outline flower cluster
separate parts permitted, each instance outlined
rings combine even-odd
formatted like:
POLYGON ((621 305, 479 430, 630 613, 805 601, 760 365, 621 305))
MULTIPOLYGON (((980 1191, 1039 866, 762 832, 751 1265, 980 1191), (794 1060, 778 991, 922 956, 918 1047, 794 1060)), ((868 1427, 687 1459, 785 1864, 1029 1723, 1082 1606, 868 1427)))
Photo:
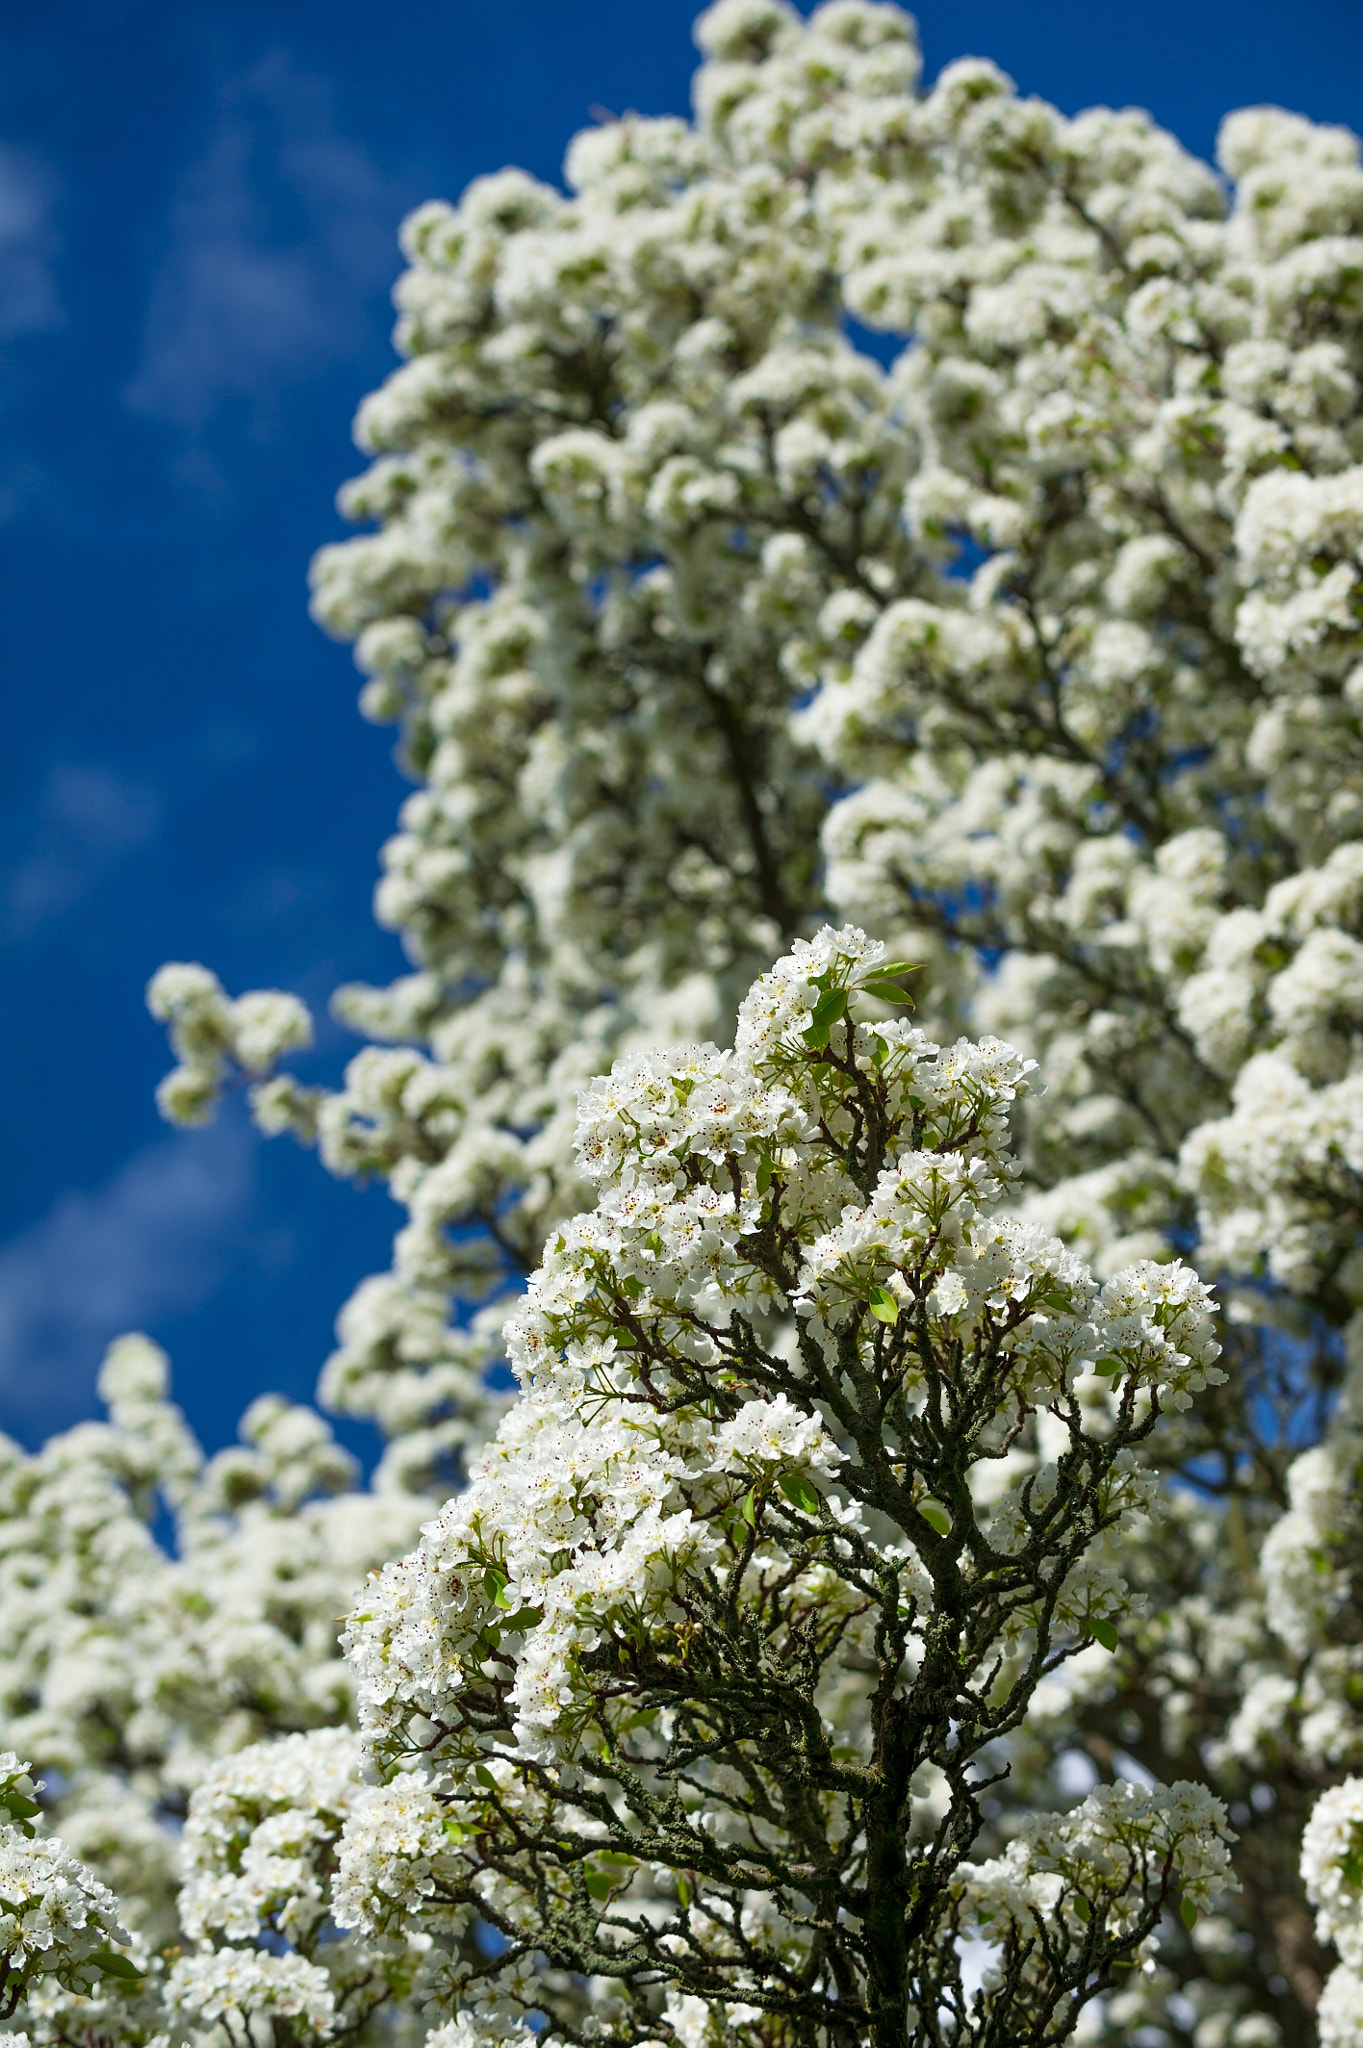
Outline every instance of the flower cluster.
POLYGON ((193 1940, 215 1933, 234 1943, 253 1943, 266 1928, 296 1944, 307 1939, 328 1911, 329 1852, 357 1792, 358 1743, 351 1731, 341 1728, 289 1736, 239 1752, 212 1771, 194 1792, 184 1835, 184 1884, 180 1901, 181 1926, 193 1940))
POLYGON ((1350 1777, 1318 1799, 1302 1838, 1301 1875, 1308 1899, 1316 1909, 1316 1934, 1321 1941, 1334 1944, 1342 1960, 1324 1985, 1319 2014, 1319 2037, 1323 2048, 1346 2048, 1357 2039, 1363 2012, 1363 1781, 1350 1777))
POLYGON ((1334 1943, 1347 1966, 1363 1970, 1363 1782, 1350 1778, 1320 1797, 1304 1833, 1302 1847, 1302 1874, 1308 1897, 1317 1910, 1317 1932, 1321 1940, 1334 1943))
POLYGON ((1175 1878, 1185 1925, 1195 1925, 1198 1912, 1217 1899, 1229 1883, 1229 1833, 1224 1808, 1203 1786, 1186 1782, 1148 1789, 1122 1782, 1096 1789, 1068 1814, 1030 1816, 999 1858, 962 1868, 962 1895, 969 1928, 978 1939, 1001 1952, 990 1962, 993 1975, 1006 1972, 1011 1952, 1022 1944, 1082 1952, 1099 1930, 1118 1933, 1128 1945, 1131 1960, 1146 1960, 1156 1948, 1148 1899, 1152 1888, 1167 1896, 1170 1874, 1175 1878))
POLYGON ((148 987, 147 999, 152 1015, 169 1026, 172 1045, 180 1063, 163 1081, 157 1097, 164 1114, 176 1122, 190 1125, 207 1121, 219 1089, 234 1066, 250 1075, 265 1075, 287 1051, 309 1047, 313 1031, 311 1018, 299 999, 282 991, 255 991, 229 1001, 216 977, 198 964, 171 963, 160 969, 148 987))
POLYGON ((127 1946, 131 1938, 119 1924, 117 1901, 107 1887, 85 1868, 59 1839, 37 1836, 30 1817, 40 1813, 26 1765, 12 1752, 0 1753, 0 1809, 9 1817, 0 1824, 0 2017, 8 2020, 44 1978, 70 1990, 88 1990, 104 1976, 135 1981, 141 1973, 114 1945, 127 1946))
POLYGON ((112 1347, 100 1377, 109 1420, 82 1424, 29 1457, 0 1443, 0 1717, 57 1779, 50 1810, 63 1839, 119 1893, 127 1923, 154 1946, 176 1938, 180 1864, 169 1820, 224 1757, 259 1739, 343 1722, 351 1712, 353 1687, 338 1653, 336 1619, 365 1571, 412 1537, 424 1511, 419 1498, 347 1491, 353 1468, 315 1412, 273 1399, 254 1404, 243 1443, 206 1460, 168 1396, 166 1357, 143 1338, 127 1338, 112 1347), (153 1526, 164 1514, 174 1533, 164 1548, 153 1526))
POLYGON ((179 1958, 169 1973, 165 1997, 170 2012, 200 2024, 196 2031, 214 2035, 213 2022, 220 2023, 216 2037, 230 2043, 243 2030, 255 2048, 266 2048, 275 2037, 272 2024, 277 2020, 300 2022, 315 2038, 326 2039, 332 2031, 334 2015, 332 1993, 326 1971, 296 1954, 276 1955, 252 1949, 229 1948, 179 1958))
MULTIPOLYGON (((191 1797, 183 1838, 183 1883, 178 1903, 181 1928, 196 1950, 177 1959, 166 1981, 165 1998, 170 2010, 223 2026, 229 2043, 241 2027, 269 2048, 284 2021, 293 2040, 355 2034, 382 2012, 388 2030, 407 2031, 391 2010, 395 1993, 412 1997, 428 1942, 372 1944, 345 1936, 352 1885, 339 1853, 343 1832, 359 1810, 390 1796, 392 1788, 368 1788, 359 1783, 360 1743, 353 1730, 339 1726, 286 1736, 242 1749, 210 1770, 191 1797)), ((404 1865, 410 1895, 420 1894, 416 1874, 404 1865)))

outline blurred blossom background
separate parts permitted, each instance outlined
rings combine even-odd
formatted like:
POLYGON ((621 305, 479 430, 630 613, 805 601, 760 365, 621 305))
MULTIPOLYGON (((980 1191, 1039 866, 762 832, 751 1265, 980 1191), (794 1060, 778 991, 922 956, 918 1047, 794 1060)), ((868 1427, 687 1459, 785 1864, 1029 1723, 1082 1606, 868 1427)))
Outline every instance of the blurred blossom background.
MULTIPOLYGON (((151 1093, 168 1057, 141 1000, 147 977, 165 958, 204 959, 229 987, 291 987, 320 1008, 337 981, 385 979, 403 966, 396 942, 372 924, 369 895, 405 784, 390 760, 391 736, 360 721, 351 658, 309 623, 304 576, 312 549, 343 531, 332 496, 358 465, 348 437, 355 404, 387 374, 397 226, 406 209, 510 162, 557 181, 566 141, 598 108, 681 113, 688 105, 694 0, 415 0, 385 10, 354 0, 13 0, 0 13, 0 526, 8 650, 0 772, 0 1061, 5 1170, 0 1182, 0 1426, 29 1444, 94 1410, 94 1370, 111 1335, 141 1326, 172 1352, 176 1392, 211 1449, 229 1440, 245 1402, 266 1387, 309 1397, 341 1302, 362 1273, 386 1266, 395 1214, 384 1192, 339 1186, 288 1140, 262 1141, 234 1105, 206 1132, 174 1134, 158 1121, 151 1093)), ((929 0, 917 10, 929 79, 957 55, 986 55, 1068 114, 1093 103, 1140 106, 1206 156, 1222 112, 1262 101, 1363 128, 1363 9, 1357 0, 1031 0, 929 0)), ((328 1023, 307 1066, 333 1079, 355 1042, 328 1023)))

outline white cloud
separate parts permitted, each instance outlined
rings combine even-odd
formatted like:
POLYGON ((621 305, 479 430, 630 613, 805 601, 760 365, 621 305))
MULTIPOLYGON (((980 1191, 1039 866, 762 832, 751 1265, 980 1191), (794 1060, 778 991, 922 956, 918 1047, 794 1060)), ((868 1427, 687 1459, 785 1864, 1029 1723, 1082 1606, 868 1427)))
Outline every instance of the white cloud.
POLYGON ((0 340, 57 326, 62 318, 53 280, 55 240, 51 216, 52 182, 48 172, 29 155, 0 143, 0 340))
POLYGON ((0 888, 0 936, 21 940, 80 900, 125 854, 154 835, 160 821, 160 805, 154 793, 98 767, 65 762, 54 767, 36 807, 30 846, 0 888))
POLYGON ((325 82, 294 70, 285 55, 275 53, 222 91, 215 128, 203 156, 184 178, 169 222, 167 254, 152 287, 142 364, 124 396, 134 409, 195 432, 226 402, 237 399, 265 411, 291 381, 355 348, 365 336, 364 300, 397 272, 396 228, 404 199, 361 147, 337 132, 325 82))
POLYGON ((228 1116, 205 1131, 173 1135, 139 1152, 99 1191, 64 1193, 45 1216, 0 1249, 0 1407, 9 1426, 61 1427, 88 1410, 99 1359, 113 1337, 199 1303, 211 1295, 224 1277, 254 1182, 254 1142, 243 1118, 228 1116))

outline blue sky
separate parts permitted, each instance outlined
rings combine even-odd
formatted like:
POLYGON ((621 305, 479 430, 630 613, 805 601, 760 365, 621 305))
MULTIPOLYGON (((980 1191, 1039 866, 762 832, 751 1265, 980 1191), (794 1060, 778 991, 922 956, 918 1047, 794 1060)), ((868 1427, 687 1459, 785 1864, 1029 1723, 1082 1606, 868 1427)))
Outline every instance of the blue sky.
MULTIPOLYGON (((308 623, 304 579, 310 551, 340 531, 332 495, 358 465, 348 440, 354 405, 387 371, 396 225, 406 208, 510 162, 551 178, 590 108, 684 111, 692 65, 690 0, 411 0, 399 10, 351 0, 14 0, 0 11, 0 522, 7 649, 0 776, 0 1116, 0 1425, 29 1442, 93 1410, 93 1371, 110 1335, 144 1326, 172 1351, 178 1392, 209 1443, 227 1442, 245 1402, 268 1386, 305 1398, 330 1345, 334 1313, 358 1277, 383 1265, 396 1213, 382 1191, 339 1187, 286 1141, 264 1145, 235 1114, 203 1134, 169 1133, 150 1103, 166 1055, 141 1002, 146 977, 165 957, 205 959, 231 987, 286 985, 320 1004, 337 980, 385 977, 402 963, 368 913, 377 852, 403 793, 385 735, 358 719, 351 661, 308 623)), ((1358 0, 1028 0, 931 1, 918 11, 929 76, 958 54, 985 54, 1068 112, 1096 102, 1143 105, 1203 154, 1225 109, 1266 100, 1363 126, 1363 8, 1358 0)), ((351 1043, 333 1027, 316 1053, 317 1072, 335 1074, 351 1043)))

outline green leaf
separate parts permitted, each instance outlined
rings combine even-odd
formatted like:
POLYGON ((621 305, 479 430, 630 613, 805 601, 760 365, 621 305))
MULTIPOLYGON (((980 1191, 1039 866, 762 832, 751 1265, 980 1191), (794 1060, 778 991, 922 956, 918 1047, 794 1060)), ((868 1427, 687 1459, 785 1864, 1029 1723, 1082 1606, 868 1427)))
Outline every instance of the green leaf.
POLYGON ((87 1959, 106 1975, 124 1981, 141 1983, 145 1974, 128 1959, 109 1948, 100 1948, 87 1959))
POLYGON ((868 979, 860 985, 864 992, 880 1000, 914 1008, 914 999, 893 981, 877 976, 868 979))
POLYGON ((446 1817, 442 1822, 443 1832, 453 1841, 457 1843, 465 1839, 469 1831, 459 1822, 451 1817, 446 1817))
POLYGON ((899 1303, 897 1297, 886 1288, 876 1287, 871 1290, 868 1303, 871 1315, 882 1323, 889 1325, 897 1323, 899 1312, 899 1303))
POLYGON ((1182 1923, 1187 1931, 1191 1932, 1197 1923, 1198 1915, 1198 1909, 1196 1905, 1190 1898, 1184 1897, 1180 1906, 1180 1916, 1182 1923))
POLYGON ((510 1615, 500 1626, 503 1634, 520 1632, 538 1625, 543 1620, 543 1609, 532 1606, 527 1606, 510 1615))
POLYGON ((1076 1893, 1072 1900, 1073 1908, 1078 1918, 1085 1923, 1091 1922, 1092 1910, 1089 1900, 1081 1894, 1076 1893))
POLYGON ((509 1610, 511 1604, 506 1595, 507 1578, 505 1574, 496 1567, 488 1567, 483 1574, 483 1583, 485 1591, 498 1607, 509 1610))
POLYGON ((780 1490, 788 1502, 808 1514, 816 1514, 821 1506, 821 1497, 810 1481, 801 1474, 785 1473, 778 1478, 780 1490))
POLYGON ((1094 1363, 1093 1369, 1095 1374, 1106 1377, 1111 1377, 1119 1375, 1123 1369, 1122 1361, 1115 1359, 1104 1359, 1094 1363))
POLYGON ((923 963, 904 961, 893 961, 876 965, 870 972, 875 979, 896 979, 905 974, 920 970, 923 963))
POLYGON ((643 1291, 643 1284, 635 1275, 627 1275, 619 1282, 624 1293, 632 1300, 638 1297, 643 1291))
POLYGON ((689 1906, 691 1898, 691 1888, 685 1876, 679 1873, 676 1877, 676 1886, 679 1903, 684 1909, 689 1906))
POLYGON ((827 1047, 831 1028, 846 1012, 848 989, 839 987, 825 990, 819 997, 814 1006, 809 1027, 802 1032, 803 1041, 811 1050, 821 1050, 827 1047))
POLYGON ((1104 1619, 1091 1619, 1089 1625, 1089 1629, 1095 1640, 1106 1650, 1111 1653, 1118 1649, 1120 1640, 1118 1631, 1111 1621, 1104 1619))
POLYGON ((486 1788, 495 1792, 499 1789, 497 1780, 488 1768, 481 1763, 474 1766, 472 1774, 476 1781, 486 1788))
POLYGON ((756 1494, 755 1489, 750 1489, 743 1501, 741 1511, 743 1519, 751 1526, 755 1526, 756 1500, 756 1494))
POLYGON ((934 1502, 922 1502, 917 1505, 917 1512, 939 1536, 949 1535, 951 1528, 951 1520, 944 1508, 934 1502))
POLYGON ((588 1870, 585 1875, 586 1888, 590 1896, 597 1901, 604 1901, 608 1899, 615 1887, 616 1879, 611 1875, 603 1872, 588 1870))
POLYGON ((759 1193, 765 1193, 770 1187, 774 1172, 773 1162, 769 1156, 763 1155, 760 1160, 756 1177, 756 1184, 759 1193))
POLYGON ((14 1818, 23 1820, 36 1816, 41 1810, 39 1803, 13 1790, 0 1793, 0 1804, 6 1808, 14 1818))
POLYGON ((848 994, 847 988, 837 987, 826 990, 818 999, 812 1012, 811 1023, 815 1026, 830 1026, 846 1013, 848 994))

